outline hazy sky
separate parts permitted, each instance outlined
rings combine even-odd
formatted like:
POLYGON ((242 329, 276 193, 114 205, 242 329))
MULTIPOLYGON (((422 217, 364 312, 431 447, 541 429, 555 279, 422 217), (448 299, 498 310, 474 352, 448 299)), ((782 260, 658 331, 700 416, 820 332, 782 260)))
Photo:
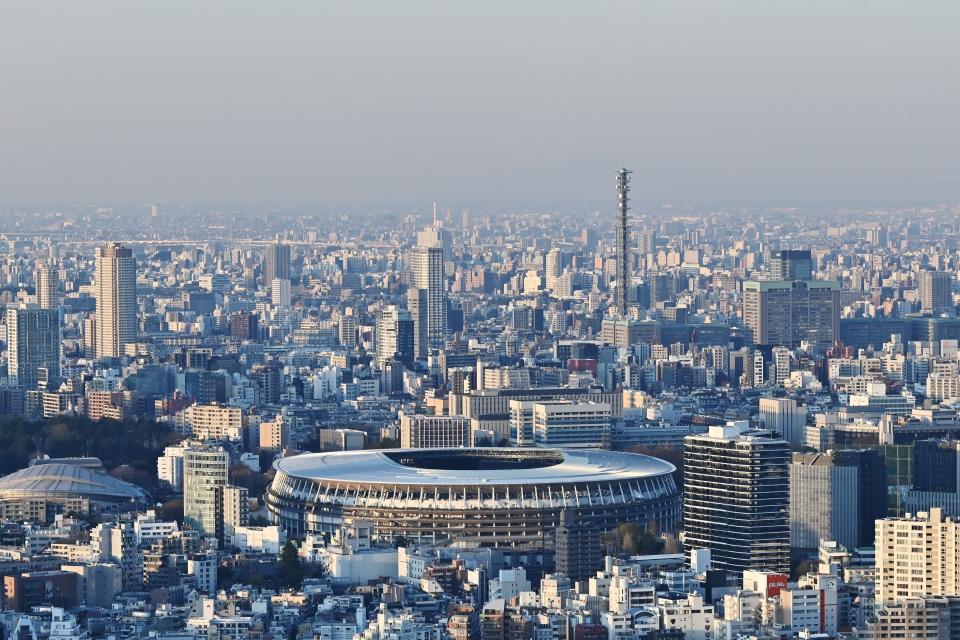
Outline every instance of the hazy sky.
POLYGON ((960 201, 960 3, 953 1, 670 1, 354 2, 83 1, 0 3, 0 203, 163 202, 279 204, 471 202, 612 203, 613 172, 621 163, 633 168, 639 201, 716 204, 865 201, 960 201))

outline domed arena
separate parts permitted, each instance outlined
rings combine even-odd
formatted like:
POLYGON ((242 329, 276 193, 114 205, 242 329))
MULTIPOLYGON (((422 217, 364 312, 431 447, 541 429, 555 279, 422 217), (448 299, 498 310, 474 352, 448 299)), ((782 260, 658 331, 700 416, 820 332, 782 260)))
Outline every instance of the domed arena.
POLYGON ((117 512, 145 502, 146 497, 142 489, 135 485, 82 466, 57 462, 52 462, 28 467, 0 478, 0 516, 6 519, 46 523, 52 521, 55 515, 68 513, 97 515, 106 512, 117 512))

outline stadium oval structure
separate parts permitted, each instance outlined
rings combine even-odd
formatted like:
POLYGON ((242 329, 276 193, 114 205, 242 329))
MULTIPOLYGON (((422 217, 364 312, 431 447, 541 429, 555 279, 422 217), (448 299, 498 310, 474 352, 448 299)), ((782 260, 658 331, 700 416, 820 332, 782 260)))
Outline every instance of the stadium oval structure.
POLYGON ((499 448, 466 448, 462 449, 395 449, 313 453, 284 458, 275 463, 276 476, 264 496, 273 519, 293 538, 309 533, 334 533, 347 521, 367 521, 373 524, 375 538, 383 540, 403 539, 434 543, 459 543, 492 547, 542 547, 550 543, 565 511, 598 530, 609 531, 625 521, 645 525, 654 524, 659 530, 674 531, 680 524, 680 497, 672 475, 676 467, 665 461, 645 455, 599 450, 499 448))
POLYGON ((0 478, 0 512, 5 518, 44 522, 50 521, 54 515, 61 513, 98 514, 102 512, 128 509, 132 506, 145 504, 147 496, 140 487, 103 473, 78 465, 55 462, 27 467, 0 478))

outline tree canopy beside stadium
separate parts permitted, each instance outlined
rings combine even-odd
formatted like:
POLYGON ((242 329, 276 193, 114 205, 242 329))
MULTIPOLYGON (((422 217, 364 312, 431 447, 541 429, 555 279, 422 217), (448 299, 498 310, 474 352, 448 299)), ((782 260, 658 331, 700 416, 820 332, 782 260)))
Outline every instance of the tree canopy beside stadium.
POLYGON ((30 459, 42 454, 52 457, 76 457, 93 456, 101 459, 108 470, 113 470, 123 465, 155 476, 157 459, 165 447, 183 438, 164 424, 146 420, 120 422, 109 419, 94 421, 82 416, 58 416, 45 420, 11 419, 0 422, 0 474, 4 475, 28 466, 30 459))

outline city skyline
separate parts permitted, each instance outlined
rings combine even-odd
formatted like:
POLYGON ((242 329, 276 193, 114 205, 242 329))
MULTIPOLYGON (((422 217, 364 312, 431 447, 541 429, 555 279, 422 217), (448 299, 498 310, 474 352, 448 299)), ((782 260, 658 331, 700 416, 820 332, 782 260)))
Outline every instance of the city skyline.
POLYGON ((9 6, 0 27, 0 639, 35 640, 960 640, 960 164, 958 3, 611 0, 603 3, 408 0, 400 3, 54 2, 9 6))

